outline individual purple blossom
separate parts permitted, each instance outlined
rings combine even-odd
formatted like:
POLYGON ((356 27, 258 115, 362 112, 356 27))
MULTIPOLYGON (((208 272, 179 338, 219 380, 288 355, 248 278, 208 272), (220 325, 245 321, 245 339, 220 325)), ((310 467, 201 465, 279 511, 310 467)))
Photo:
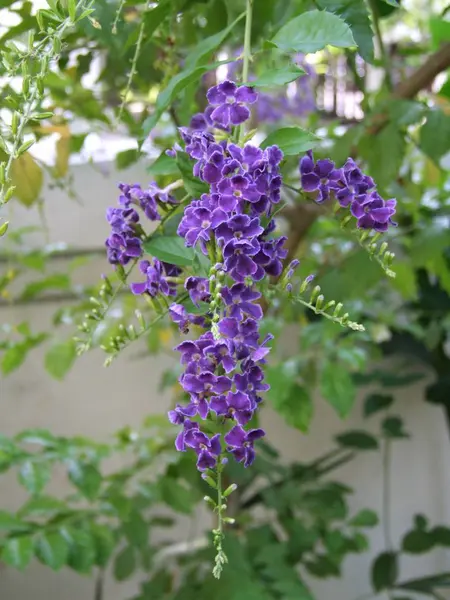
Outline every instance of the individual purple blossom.
POLYGON ((225 304, 228 308, 227 315, 240 321, 249 316, 257 320, 261 319, 263 315, 261 306, 255 302, 261 297, 261 294, 251 287, 247 286, 243 283, 236 283, 230 287, 223 287, 220 292, 225 304))
POLYGON ((264 232, 264 228, 260 224, 259 218, 251 218, 245 214, 233 215, 228 221, 222 223, 217 227, 215 232, 216 238, 224 244, 227 244, 229 241, 234 240, 245 239, 250 240, 259 236, 264 232))
POLYGON ((180 382, 184 390, 193 394, 220 394, 230 389, 232 383, 229 377, 214 374, 210 372, 203 372, 197 375, 191 374, 185 374, 180 378, 180 382))
POLYGON ((185 281, 184 287, 188 292, 191 299, 194 305, 199 306, 199 302, 209 302, 211 298, 209 287, 209 280, 205 278, 199 277, 189 276, 185 281))
POLYGON ((392 199, 385 201, 376 191, 370 194, 357 196, 351 205, 351 212, 353 216, 357 218, 357 227, 363 229, 372 229, 378 232, 385 232, 390 224, 397 226, 392 220, 392 216, 396 213, 396 200, 392 199))
MULTIPOLYGON (((176 289, 174 285, 169 283, 166 278, 166 264, 156 259, 144 260, 140 262, 139 267, 140 271, 146 276, 146 280, 142 282, 131 283, 130 287, 133 294, 138 295, 146 293, 153 297, 160 293, 161 293, 167 296, 172 296, 176 295, 176 289)), ((169 269, 173 265, 168 265, 169 269)))
POLYGON ((239 425, 243 426, 250 421, 256 408, 256 402, 251 399, 248 395, 240 391, 230 392, 226 395, 211 397, 210 409, 220 416, 226 416, 235 419, 239 425))
POLYGON ((204 350, 204 355, 208 360, 211 363, 216 367, 221 366, 227 375, 235 369, 237 362, 236 358, 234 358, 235 350, 235 346, 232 340, 225 340, 221 339, 219 340, 215 340, 208 346, 204 350))
POLYGON ((353 202, 356 196, 367 193, 375 188, 374 180, 370 177, 364 174, 352 158, 349 158, 342 169, 342 177, 340 183, 341 187, 336 191, 335 196, 341 207, 347 207, 353 202))
POLYGON ((169 313, 171 318, 174 323, 178 325, 181 333, 188 333, 189 329, 192 324, 197 325, 204 326, 205 322, 204 317, 188 313, 185 307, 181 304, 173 303, 169 308, 169 313))
POLYGON ((125 232, 121 233, 112 233, 107 239, 105 243, 107 250, 107 257, 110 264, 117 265, 115 264, 126 265, 131 260, 138 258, 142 255, 142 247, 140 239, 132 234, 125 232))
POLYGON ((232 239, 223 247, 223 256, 225 261, 224 265, 226 270, 235 281, 244 281, 246 277, 255 276, 259 267, 252 258, 260 251, 260 244, 255 240, 250 241, 246 239, 232 239))
POLYGON ((245 122, 250 116, 250 112, 245 104, 252 104, 256 102, 258 95, 253 88, 246 86, 238 86, 232 81, 227 80, 209 89, 207 93, 207 98, 210 106, 215 107, 210 115, 211 121, 224 128, 228 128, 232 125, 236 126, 245 122))
POLYGON ((266 435, 263 429, 253 429, 246 432, 241 426, 236 425, 225 435, 224 440, 228 446, 227 450, 233 454, 238 462, 244 462, 244 467, 250 466, 255 460, 254 442, 266 435))
POLYGON ((203 471, 214 468, 217 462, 217 459, 221 452, 220 434, 216 434, 210 438, 204 433, 200 431, 190 430, 185 437, 185 444, 194 449, 198 457, 197 464, 197 468, 199 471, 203 471))
POLYGON ((227 220, 227 214, 219 208, 211 209, 204 205, 198 205, 194 207, 191 206, 192 210, 186 210, 178 228, 178 234, 185 238, 186 246, 194 246, 200 239, 203 243, 210 240, 211 232, 221 223, 227 220))
POLYGON ((313 156, 312 151, 308 151, 306 155, 300 160, 300 166, 301 184, 304 191, 309 192, 316 192, 316 202, 321 203, 329 198, 331 191, 339 189, 339 181, 342 177, 342 171, 335 168, 334 162, 328 159, 321 159, 315 162, 313 156))

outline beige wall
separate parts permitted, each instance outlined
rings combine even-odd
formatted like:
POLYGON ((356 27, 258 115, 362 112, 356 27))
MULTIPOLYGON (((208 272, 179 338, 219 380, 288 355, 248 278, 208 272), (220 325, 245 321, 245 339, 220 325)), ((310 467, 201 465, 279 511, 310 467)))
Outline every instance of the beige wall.
MULTIPOLYGON (((62 384, 51 380, 43 370, 43 352, 39 349, 32 353, 22 368, 0 382, 1 418, 0 432, 9 435, 28 427, 46 427, 59 434, 82 434, 104 440, 124 424, 137 425, 146 414, 166 411, 170 399, 156 390, 160 373, 169 363, 170 357, 136 359, 132 348, 109 369, 102 368, 102 356, 98 351, 82 356, 62 384)), ((410 525, 412 515, 421 511, 430 517, 432 524, 450 522, 450 491, 449 440, 444 417, 440 409, 423 403, 421 386, 415 386, 400 393, 395 413, 401 413, 412 436, 412 440, 396 443, 393 458, 392 497, 392 535, 396 541, 410 525)), ((99 246, 109 230, 104 221, 104 209, 116 198, 115 175, 107 178, 87 167, 76 167, 74 171, 76 188, 82 191, 82 207, 55 191, 46 193, 47 216, 50 242, 64 240, 78 247, 99 246)), ((359 403, 350 419, 343 424, 328 406, 318 398, 315 419, 309 435, 304 436, 293 430, 267 408, 262 419, 270 441, 281 450, 285 459, 308 460, 329 449, 333 435, 344 429, 366 427, 359 414, 359 403)), ((0 600, 91 600, 95 583, 66 569, 56 575, 35 563, 24 575, 6 568, 0 569, 0 600)), ((383 549, 382 531, 378 527, 371 537, 371 552, 346 560, 343 579, 311 582, 319 600, 353 600, 369 591, 368 572, 371 558, 383 549)), ((339 479, 356 489, 350 502, 355 511, 362 507, 381 509, 381 456, 377 453, 366 453, 339 471, 339 479)), ((401 578, 414 577, 450 569, 450 552, 438 551, 424 557, 401 559, 401 578)), ((17 322, 29 319, 37 329, 45 327, 57 306, 45 304, 8 308, 0 307, 0 322, 17 322)), ((25 497, 24 492, 9 477, 0 477, 0 505, 13 510, 25 497)), ((120 586, 108 578, 106 600, 124 600, 137 592, 137 578, 120 586)), ((16 206, 11 214, 12 226, 36 222, 36 214, 16 206)), ((106 269, 102 260, 83 272, 83 281, 96 281, 99 273, 106 269)), ((184 536, 201 534, 200 524, 183 522, 179 525, 184 536)), ((144 170, 134 169, 117 179, 146 182, 144 170)), ((57 488, 64 485, 62 479, 53 483, 57 488)), ((377 425, 375 418, 370 425, 376 429, 377 425)), ((35 234, 36 243, 42 242, 35 234)))

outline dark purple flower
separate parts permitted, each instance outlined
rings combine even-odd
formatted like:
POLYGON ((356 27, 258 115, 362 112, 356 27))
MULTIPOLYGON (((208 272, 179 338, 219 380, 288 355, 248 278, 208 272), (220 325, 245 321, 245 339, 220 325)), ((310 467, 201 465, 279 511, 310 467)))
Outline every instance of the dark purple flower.
POLYGON ((261 193, 257 189, 255 184, 251 182, 250 178, 240 174, 236 174, 231 177, 226 177, 220 180, 217 186, 217 190, 220 196, 219 205, 228 212, 233 211, 240 202, 245 201, 254 203, 259 201, 261 197, 261 193))
POLYGON ((342 177, 342 170, 336 169, 334 163, 328 159, 321 159, 315 162, 311 151, 308 151, 306 155, 300 160, 300 171, 302 188, 307 192, 317 192, 315 200, 320 203, 328 199, 331 191, 339 189, 339 181, 342 177))
MULTIPOLYGON (((186 451, 186 436, 194 433, 199 431, 199 427, 198 423, 192 422, 188 419, 183 418, 180 423, 183 423, 183 428, 176 437, 175 446, 177 450, 182 452, 186 451)), ((176 415, 177 411, 169 411, 169 419, 174 423, 180 419, 176 415)))
POLYGON ((248 423, 252 417, 257 405, 248 395, 240 391, 235 392, 230 392, 226 395, 211 397, 210 409, 220 416, 227 416, 235 419, 239 425, 244 425, 248 423))
POLYGON ((342 169, 342 179, 340 183, 340 189, 335 192, 336 198, 341 206, 342 207, 347 207, 352 203, 356 196, 366 194, 375 188, 375 184, 372 178, 364 174, 353 159, 349 158, 342 169))
POLYGON ((221 340, 216 340, 204 349, 204 355, 210 362, 216 366, 221 365, 227 374, 236 368, 236 360, 234 356, 235 351, 234 344, 231 340, 227 340, 219 339, 221 340))
POLYGON ((234 82, 227 80, 220 84, 209 89, 207 93, 207 97, 209 104, 215 108, 210 115, 211 120, 223 128, 227 128, 231 125, 237 126, 249 119, 250 111, 244 104, 252 104, 257 101, 258 95, 251 87, 245 86, 238 87, 234 82))
POLYGON ((187 290, 192 301, 197 307, 200 302, 210 302, 211 297, 209 290, 209 280, 205 278, 192 276, 187 278, 184 285, 186 290, 187 290))
POLYGON ((221 394, 230 389, 232 383, 229 377, 223 376, 217 376, 210 372, 203 372, 197 375, 191 374, 185 374, 180 378, 180 382, 184 390, 189 393, 198 394, 221 394))
POLYGON ((260 246, 256 240, 249 241, 245 239, 231 239, 224 247, 223 252, 223 256, 225 260, 225 269, 235 281, 243 281, 248 276, 254 276, 257 271, 257 264, 251 259, 259 252, 260 246))
POLYGON ((169 309, 169 314, 173 322, 179 326, 180 332, 185 333, 185 334, 189 332, 189 328, 191 324, 203 326, 205 322, 203 317, 195 315, 188 313, 186 309, 183 305, 172 303, 169 309))
POLYGON ((190 211, 186 210, 178 228, 178 234, 185 238, 186 246, 194 246, 199 239, 205 242, 209 241, 211 233, 219 224, 227 220, 227 214, 222 210, 218 208, 212 210, 204 206, 199 206, 190 211))
POLYGON ((243 283, 237 283, 230 287, 232 288, 226 287, 222 288, 221 295, 228 308, 228 316, 241 321, 248 316, 258 320, 262 318, 263 315, 261 306, 255 303, 261 296, 261 294, 252 288, 247 286, 243 283))
POLYGON ((220 434, 216 434, 210 438, 204 433, 198 430, 190 429, 185 435, 184 439, 186 445, 194 449, 198 456, 197 465, 198 470, 203 471, 214 468, 217 461, 217 457, 221 454, 220 434))
POLYGON ((225 435, 224 440, 228 446, 227 450, 233 454, 238 462, 244 462, 244 466, 247 467, 253 463, 255 458, 254 443, 257 440, 265 436, 264 430, 260 429, 253 429, 246 432, 241 426, 236 425, 225 435))
POLYGON ((240 214, 232 217, 227 221, 220 224, 215 231, 216 238, 220 240, 225 245, 231 240, 245 239, 250 240, 262 234, 264 230, 261 226, 259 218, 256 217, 251 219, 248 215, 240 214))
POLYGON ((351 204, 351 212, 357 219, 357 227, 363 229, 373 229, 378 232, 386 232, 390 224, 396 226, 396 224, 391 220, 396 211, 396 199, 384 201, 376 191, 370 194, 357 196, 351 204))
POLYGON ((165 278, 164 264, 157 259, 152 259, 151 261, 147 260, 140 261, 139 267, 140 271, 146 276, 146 280, 144 282, 136 283, 131 283, 130 287, 133 294, 138 295, 148 293, 151 297, 155 296, 160 292, 165 295, 170 296, 176 295, 176 291, 174 286, 169 284, 165 278))

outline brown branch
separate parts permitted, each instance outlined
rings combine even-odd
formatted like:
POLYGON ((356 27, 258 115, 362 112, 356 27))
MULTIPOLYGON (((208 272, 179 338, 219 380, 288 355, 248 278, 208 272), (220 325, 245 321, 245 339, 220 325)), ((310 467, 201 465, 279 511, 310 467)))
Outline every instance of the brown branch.
POLYGON ((415 71, 410 77, 399 84, 393 92, 393 97, 404 99, 410 99, 416 96, 420 91, 429 87, 433 82, 437 75, 446 70, 450 65, 450 42, 447 42, 438 50, 429 57, 424 64, 415 71))

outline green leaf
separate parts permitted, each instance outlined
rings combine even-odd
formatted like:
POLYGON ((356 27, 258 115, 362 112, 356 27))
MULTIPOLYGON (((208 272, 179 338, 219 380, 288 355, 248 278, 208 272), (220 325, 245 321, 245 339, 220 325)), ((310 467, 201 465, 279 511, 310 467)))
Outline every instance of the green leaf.
POLYGON ((20 520, 20 519, 6 511, 0 510, 0 532, 7 531, 19 531, 28 529, 28 524, 20 520))
POLYGON ((274 409, 285 418, 287 424, 296 428, 305 433, 308 431, 314 412, 314 406, 312 397, 308 390, 298 384, 288 380, 289 389, 283 394, 272 393, 271 398, 274 409))
POLYGON ((29 429, 21 432, 14 438, 18 442, 23 442, 31 444, 35 444, 40 445, 46 448, 54 448, 57 444, 58 441, 56 437, 47 430, 43 429, 29 429))
POLYGON ((368 417, 380 411, 388 408, 392 405, 394 401, 394 397, 390 395, 384 395, 374 393, 376 394, 371 394, 366 397, 364 403, 364 416, 368 417))
POLYGON ((214 63, 197 67, 193 70, 187 69, 181 72, 170 80, 169 84, 164 90, 160 92, 157 98, 154 109, 153 114, 144 121, 142 129, 142 136, 144 140, 147 137, 158 122, 162 115, 185 88, 192 83, 199 82, 201 77, 207 72, 215 69, 219 66, 230 61, 223 61, 218 63, 214 63))
POLYGON ((373 177, 375 181, 380 188, 385 188, 397 178, 402 164, 406 146, 405 137, 394 122, 385 127, 375 136, 372 135, 361 138, 358 148, 363 159, 367 161, 368 165, 368 174, 373 177), (389 148, 389 152, 386 152, 386 148, 389 148))
POLYGON ((305 74, 305 71, 293 64, 277 69, 269 70, 255 80, 248 82, 248 85, 254 87, 261 87, 282 86, 296 80, 301 76, 305 74))
POLYGON ((24 361, 26 357, 27 353, 27 347, 23 344, 16 344, 10 348, 5 351, 2 357, 1 364, 1 368, 4 375, 6 375, 12 372, 18 368, 24 361))
POLYGON ((62 380, 73 365, 77 355, 74 341, 70 339, 66 342, 57 344, 51 347, 47 352, 45 356, 45 368, 55 379, 62 380))
POLYGON ((61 531, 62 534, 69 546, 69 552, 67 562, 68 565, 77 572, 85 574, 89 574, 91 571, 96 559, 96 551, 93 537, 84 530, 73 527, 64 527, 61 531))
POLYGON ((185 69, 194 69, 199 63, 203 63, 209 60, 211 55, 216 49, 222 45, 226 38, 235 28, 236 24, 246 15, 243 12, 237 19, 224 29, 216 34, 206 38, 199 42, 194 50, 187 55, 185 62, 185 69))
POLYGON ((446 547, 450 547, 450 528, 443 526, 437 526, 431 530, 431 533, 435 539, 435 543, 446 547))
POLYGON ((59 290, 65 290, 69 289, 71 284, 69 276, 63 273, 57 273, 49 276, 39 281, 32 282, 26 285, 20 296, 22 300, 30 300, 34 298, 44 291, 56 289, 59 290))
POLYGON ((356 527, 374 527, 378 525, 379 521, 377 513, 371 510, 367 509, 363 509, 349 521, 349 525, 356 527))
POLYGON ((208 192, 209 188, 208 185, 193 175, 193 163, 185 152, 177 152, 176 163, 183 179, 186 190, 192 198, 198 199, 204 193, 208 192))
POLYGON ((118 581, 122 581, 126 579, 131 576, 137 567, 135 551, 132 546, 127 546, 118 554, 114 562, 114 576, 118 581))
POLYGON ((445 114, 442 110, 436 109, 431 109, 427 114, 427 118, 426 122, 422 127, 420 131, 420 136, 419 145, 422 151, 430 157, 435 162, 439 164, 440 160, 446 153, 450 151, 450 115, 445 114))
POLYGON ((39 494, 48 482, 50 480, 51 474, 50 465, 45 462, 35 462, 28 460, 23 463, 18 476, 19 481, 31 494, 39 494))
POLYGON ((52 569, 56 571, 61 569, 67 561, 69 552, 69 547, 67 542, 61 532, 47 532, 43 531, 39 536, 36 542, 36 555, 42 563, 48 566, 52 569))
POLYGON ((106 566, 115 548, 116 542, 114 535, 111 529, 105 525, 103 525, 96 523, 91 523, 91 531, 94 539, 96 554, 95 563, 102 568, 106 566))
POLYGON ((438 49, 441 44, 450 41, 450 21, 446 20, 446 18, 431 17, 429 23, 433 49, 438 49))
POLYGON ((372 450, 378 448, 378 441, 374 436, 367 433, 363 431, 358 431, 350 431, 336 436, 336 441, 341 445, 345 447, 354 449, 363 450, 372 450))
POLYGON ((367 62, 373 62, 374 56, 373 34, 367 6, 364 0, 317 0, 317 7, 327 10, 339 16, 349 25, 361 55, 367 62))
POLYGON ((177 236, 155 236, 144 242, 143 247, 146 253, 162 261, 179 266, 188 266, 192 265, 195 255, 193 248, 186 247, 183 239, 177 236))
POLYGON ((326 11, 313 10, 304 13, 294 18, 284 25, 273 38, 271 43, 284 51, 302 52, 306 54, 316 52, 324 48, 328 45, 345 48, 357 46, 348 24, 338 16, 326 11))
POLYGON ((15 187, 14 195, 23 204, 27 207, 32 206, 39 197, 43 186, 43 172, 41 168, 27 151, 12 162, 11 173, 12 182, 15 187))
POLYGON ((141 514, 136 510, 132 510, 124 522, 122 527, 126 537, 131 545, 133 545, 142 548, 148 545, 149 527, 148 523, 143 518, 141 514))
POLYGON ((69 467, 69 478, 71 481, 87 499, 92 500, 96 498, 101 486, 102 480, 102 476, 96 467, 92 464, 72 461, 69 467))
POLYGON ((372 566, 372 584, 375 591, 379 591, 384 589, 391 588, 395 583, 398 577, 398 558, 396 553, 392 552, 383 552, 377 557, 372 566))
POLYGON ((382 429, 383 433, 386 437, 393 438, 408 438, 409 434, 403 430, 404 423, 400 417, 393 416, 385 419, 382 423, 382 429))
POLYGON ((336 411, 341 418, 346 417, 352 409, 355 399, 356 391, 350 374, 338 365, 326 362, 321 374, 320 388, 323 396, 336 410, 336 411))
POLYGON ((414 554, 418 554, 422 553, 427 552, 433 548, 436 542, 432 533, 424 531, 414 530, 405 535, 402 541, 402 547, 403 551, 414 554))
POLYGON ((197 498, 190 490, 173 478, 165 477, 160 481, 159 488, 163 502, 177 512, 188 514, 191 513, 195 505, 197 498))
POLYGON ((148 174, 153 176, 166 175, 175 175, 180 171, 174 158, 169 156, 165 152, 164 151, 152 164, 147 170, 148 174))
POLYGON ((135 163, 139 160, 141 156, 141 152, 137 149, 129 149, 118 153, 116 156, 116 165, 119 170, 124 169, 135 163))
POLYGON ((271 386, 267 393, 268 399, 276 406, 280 406, 289 396, 293 388, 295 381, 299 374, 298 362, 294 360, 288 360, 276 365, 268 366, 266 370, 266 382, 271 386))
POLYGON ((419 578, 400 583, 395 587, 398 589, 404 589, 420 593, 424 593, 433 595, 433 591, 437 588, 446 588, 450 587, 450 572, 443 572, 445 573, 437 574, 432 576, 419 578))
POLYGON ((36 515, 44 515, 48 516, 55 513, 65 511, 67 510, 67 505, 62 501, 56 498, 49 496, 40 496, 35 498, 31 498, 26 504, 22 506, 19 513, 21 516, 36 515))
POLYGON ((30 562, 33 556, 33 542, 31 536, 19 536, 21 537, 8 538, 6 541, 1 553, 1 560, 6 564, 20 570, 24 570, 30 562))
POLYGON ((261 145, 262 148, 266 148, 272 145, 278 145, 285 155, 296 155, 311 149, 319 142, 319 138, 310 132, 296 126, 281 128, 269 134, 261 145))

